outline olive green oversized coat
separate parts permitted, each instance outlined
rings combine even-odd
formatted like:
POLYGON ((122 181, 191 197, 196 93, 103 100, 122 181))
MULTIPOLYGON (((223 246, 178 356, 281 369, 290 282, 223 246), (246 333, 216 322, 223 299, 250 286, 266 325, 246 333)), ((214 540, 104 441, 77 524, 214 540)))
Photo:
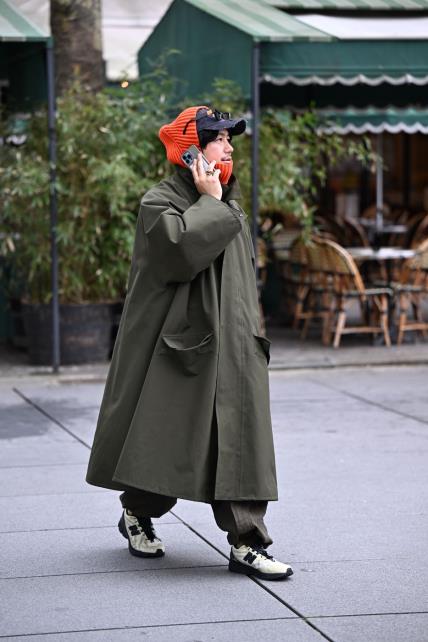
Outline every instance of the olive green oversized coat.
POLYGON ((89 464, 87 480, 91 484, 118 490, 134 487, 174 497, 209 502, 213 500, 277 500, 276 475, 270 413, 268 378, 269 341, 261 336, 252 241, 246 217, 236 200, 241 195, 234 177, 223 190, 223 201, 197 193, 190 170, 178 168, 177 173, 154 187, 143 196, 138 220, 127 295, 107 380, 89 464))

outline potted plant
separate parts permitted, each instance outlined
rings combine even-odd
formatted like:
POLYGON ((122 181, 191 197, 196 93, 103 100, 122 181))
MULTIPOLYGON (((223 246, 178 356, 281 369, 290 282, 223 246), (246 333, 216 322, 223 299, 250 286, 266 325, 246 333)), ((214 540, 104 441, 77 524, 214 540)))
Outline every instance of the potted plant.
MULTIPOLYGON (((145 190, 164 175, 168 170, 157 131, 166 107, 161 99, 163 78, 146 79, 144 96, 140 87, 92 93, 77 85, 62 96, 57 102, 57 147, 58 237, 61 364, 89 362, 107 358, 110 352, 113 315, 125 295, 139 201, 145 190)), ((13 272, 18 280, 32 363, 47 364, 51 362, 51 287, 50 228, 46 113, 42 110, 30 116, 28 121, 27 142, 20 148, 4 147, 0 149, 0 218, 4 232, 0 240, 2 255, 6 262, 13 262, 13 272)))

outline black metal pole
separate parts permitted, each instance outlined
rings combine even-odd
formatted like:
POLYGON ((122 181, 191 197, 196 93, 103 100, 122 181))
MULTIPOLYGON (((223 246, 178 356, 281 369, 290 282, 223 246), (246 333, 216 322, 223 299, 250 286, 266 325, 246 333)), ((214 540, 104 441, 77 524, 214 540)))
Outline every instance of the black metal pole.
POLYGON ((403 208, 410 208, 411 177, 411 144, 412 140, 410 134, 402 134, 403 142, 403 208))
POLYGON ((258 219, 258 202, 259 180, 259 132, 260 110, 260 94, 259 77, 260 55, 260 46, 259 42, 254 42, 252 53, 252 153, 252 165, 251 169, 252 183, 252 206, 251 210, 252 216, 252 233, 255 256, 255 260, 256 280, 258 276, 257 255, 258 219))
POLYGON ((52 39, 48 40, 46 51, 47 79, 48 103, 48 146, 49 168, 50 212, 51 259, 51 276, 52 298, 51 304, 52 316, 52 368, 54 373, 58 372, 60 363, 60 319, 59 315, 58 270, 57 233, 57 204, 56 181, 56 166, 57 162, 56 151, 55 104, 54 56, 52 39))

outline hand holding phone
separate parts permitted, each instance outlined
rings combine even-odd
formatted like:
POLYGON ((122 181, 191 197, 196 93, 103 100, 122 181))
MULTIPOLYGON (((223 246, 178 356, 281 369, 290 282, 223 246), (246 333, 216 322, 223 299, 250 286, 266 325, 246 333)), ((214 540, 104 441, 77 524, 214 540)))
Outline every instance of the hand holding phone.
POLYGON ((203 168, 206 172, 209 168, 209 162, 195 145, 191 145, 182 155, 181 157, 185 164, 191 169, 193 162, 198 160, 198 155, 201 153, 202 157, 203 168))
POLYGON ((193 152, 188 150, 184 153, 182 157, 185 163, 189 166, 192 173, 196 188, 201 195, 205 194, 213 197, 219 200, 222 198, 222 187, 219 178, 220 174, 220 170, 215 168, 215 161, 209 162, 197 148, 193 146, 197 153, 196 157, 193 157, 193 152), (189 155, 184 158, 188 151, 189 155), (192 156, 192 160, 190 160, 190 156, 192 156))

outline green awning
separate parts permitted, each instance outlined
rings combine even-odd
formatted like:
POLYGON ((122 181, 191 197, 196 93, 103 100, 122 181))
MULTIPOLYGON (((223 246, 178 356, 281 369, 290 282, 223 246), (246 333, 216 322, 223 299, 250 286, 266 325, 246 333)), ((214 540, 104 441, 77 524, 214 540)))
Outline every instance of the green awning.
POLYGON ((181 80, 183 84, 178 90, 178 94, 195 96, 203 94, 210 86, 215 78, 228 78, 241 86, 245 95, 249 97, 251 89, 251 57, 254 42, 261 42, 262 49, 271 43, 301 41, 311 41, 324 42, 332 40, 331 36, 309 26, 277 9, 269 7, 260 0, 174 0, 168 10, 138 53, 138 60, 140 76, 151 70, 151 64, 157 61, 167 50, 175 50, 180 53, 168 59, 168 68, 172 76, 181 80))
MULTIPOLYGON (((299 85, 344 86, 366 85, 375 87, 384 84, 425 86, 428 82, 428 32, 428 18, 413 15, 407 18, 372 17, 373 27, 369 35, 359 24, 367 24, 367 18, 345 17, 332 17, 315 15, 292 16, 262 0, 174 0, 163 18, 139 51, 138 55, 140 75, 150 70, 150 61, 156 61, 168 49, 176 49, 181 53, 170 60, 168 66, 171 75, 187 83, 181 94, 195 96, 203 94, 215 78, 227 78, 238 83, 248 97, 251 91, 251 59, 254 42, 260 42, 260 80, 275 85, 299 85), (331 29, 317 27, 317 20, 324 24, 331 25, 331 29)), ((407 0, 407 2, 425 2, 428 7, 428 0, 407 0)), ((401 3, 402 11, 407 3, 401 3)))
POLYGON ((246 34, 256 41, 265 42, 274 41, 287 42, 299 40, 310 41, 329 41, 333 37, 322 31, 305 24, 292 16, 268 5, 262 0, 185 0, 188 4, 192 5, 200 11, 204 12, 246 34))
POLYGON ((337 41, 327 43, 294 43, 289 48, 273 42, 262 51, 261 66, 262 80, 278 85, 292 84, 303 86, 314 84, 328 86, 338 84, 350 86, 360 84, 375 86, 385 83, 392 85, 400 85, 407 84, 424 85, 428 84, 428 40, 351 40, 337 41))
POLYGON ((365 109, 348 108, 344 110, 317 110, 318 114, 324 123, 319 129, 325 133, 337 133, 342 135, 351 134, 378 134, 386 132, 394 134, 399 133, 413 134, 418 133, 428 134, 428 109, 409 108, 399 109, 392 107, 381 109, 370 107, 365 109))
POLYGON ((352 11, 352 10, 367 11, 373 10, 378 11, 415 11, 428 9, 428 0, 263 0, 268 4, 285 10, 289 9, 318 11, 323 10, 329 10, 352 11))
POLYGON ((20 42, 31 41, 45 41, 49 40, 49 34, 44 33, 14 8, 5 0, 0 0, 0 41, 20 42))

